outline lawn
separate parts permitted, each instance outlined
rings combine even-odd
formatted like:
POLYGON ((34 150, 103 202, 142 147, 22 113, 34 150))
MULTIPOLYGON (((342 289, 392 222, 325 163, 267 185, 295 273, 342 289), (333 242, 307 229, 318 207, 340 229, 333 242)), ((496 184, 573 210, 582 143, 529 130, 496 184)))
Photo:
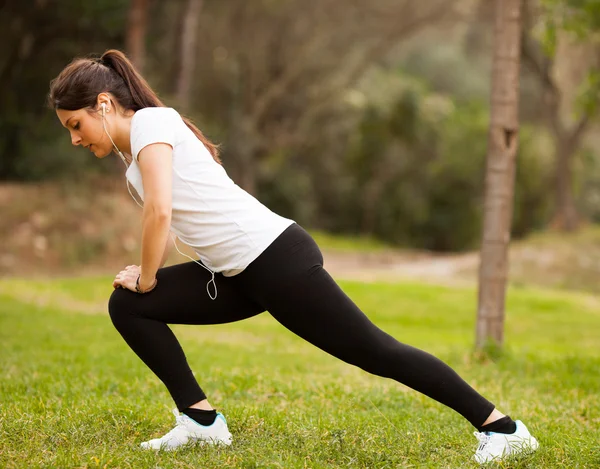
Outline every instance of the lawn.
MULTIPOLYGON (((478 467, 470 459, 477 444, 469 424, 452 411, 392 381, 374 377, 342 363, 298 339, 265 314, 243 322, 220 326, 174 326, 200 382, 213 404, 226 415, 235 440, 231 448, 195 448, 168 454, 140 451, 139 442, 161 435, 173 427, 172 402, 162 385, 124 344, 105 312, 111 277, 28 281, 8 278, 0 281, 0 468, 453 468, 478 467)), ((494 362, 472 354, 475 302, 475 290, 408 283, 388 284, 341 282, 343 288, 379 326, 401 340, 430 351, 446 361, 504 412, 525 421, 542 444, 537 454, 503 464, 502 468, 600 468, 600 300, 591 295, 513 287, 508 297, 505 354, 494 362)))

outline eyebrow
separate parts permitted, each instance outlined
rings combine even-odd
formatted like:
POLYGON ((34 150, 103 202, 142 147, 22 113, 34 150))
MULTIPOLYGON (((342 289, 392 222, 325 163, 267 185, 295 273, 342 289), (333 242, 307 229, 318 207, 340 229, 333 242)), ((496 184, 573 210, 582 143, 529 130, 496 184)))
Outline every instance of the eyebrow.
POLYGON ((67 126, 70 120, 71 119, 75 116, 72 116, 68 118, 64 125, 64 127, 68 127, 67 126))

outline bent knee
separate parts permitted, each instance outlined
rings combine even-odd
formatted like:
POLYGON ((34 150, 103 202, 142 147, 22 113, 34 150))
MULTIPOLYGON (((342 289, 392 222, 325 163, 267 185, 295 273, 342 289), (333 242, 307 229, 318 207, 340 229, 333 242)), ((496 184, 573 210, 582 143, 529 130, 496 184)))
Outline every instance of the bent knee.
POLYGON ((133 311, 132 306, 133 292, 123 288, 115 288, 109 299, 108 306, 108 311, 113 323, 123 318, 123 317, 131 315, 133 311))

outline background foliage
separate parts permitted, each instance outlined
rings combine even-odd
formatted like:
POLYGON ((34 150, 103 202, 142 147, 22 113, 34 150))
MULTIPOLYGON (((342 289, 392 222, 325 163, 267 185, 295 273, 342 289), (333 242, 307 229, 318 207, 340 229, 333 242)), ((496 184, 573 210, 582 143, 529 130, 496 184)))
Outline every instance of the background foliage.
MULTIPOLYGON (((371 235, 396 245, 437 250, 463 250, 476 247, 481 225, 482 178, 487 139, 492 13, 485 1, 440 2, 431 0, 411 9, 390 0, 344 2, 337 0, 302 2, 298 0, 244 2, 207 0, 199 3, 198 27, 191 58, 182 56, 182 27, 190 1, 146 1, 147 26, 144 73, 168 104, 191 116, 210 137, 222 144, 224 165, 234 180, 278 212, 311 227, 339 233, 371 235), (186 64, 194 63, 190 94, 182 101, 178 80, 186 64)), ((0 181, 74 180, 99 173, 122 179, 121 167, 113 161, 95 161, 73 148, 53 113, 44 107, 49 81, 75 56, 101 53, 109 47, 126 48, 130 0, 104 0, 96 2, 38 0, 32 4, 14 1, 3 2, 0 24, 0 181)), ((517 238, 549 225, 557 208, 553 188, 556 178, 556 137, 545 121, 544 90, 534 69, 523 66, 521 143, 517 174, 514 234, 517 238)), ((531 0, 526 3, 534 19, 526 32, 543 46, 544 57, 555 59, 555 73, 569 74, 571 65, 559 61, 561 34, 590 47, 595 46, 600 13, 595 1, 531 0)), ((572 158, 573 202, 585 221, 599 219, 597 182, 600 177, 594 120, 598 74, 591 66, 578 86, 577 98, 561 112, 568 118, 585 112, 591 119, 572 158)))

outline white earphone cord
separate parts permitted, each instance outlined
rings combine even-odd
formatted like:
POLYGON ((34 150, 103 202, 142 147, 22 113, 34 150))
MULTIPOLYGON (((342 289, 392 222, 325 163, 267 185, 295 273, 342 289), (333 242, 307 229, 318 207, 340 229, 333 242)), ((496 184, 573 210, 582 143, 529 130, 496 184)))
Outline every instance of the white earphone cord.
MULTIPOLYGON (((215 272, 196 260, 179 250, 177 243, 177 239, 171 231, 169 233, 176 249, 180 254, 186 257, 202 267, 211 273, 211 280, 207 283, 206 288, 208 294, 211 300, 216 300, 218 292, 215 280, 215 272), (210 287, 211 282, 213 284, 214 292, 214 296, 211 294, 210 287)), ((116 152, 120 157, 126 168, 130 167, 129 166, 126 159, 114 142, 107 129, 105 124, 104 113, 105 105, 102 103, 102 122, 104 130, 113 145, 116 152)), ((143 206, 131 192, 129 180, 126 179, 126 183, 129 194, 137 204, 139 206, 143 209, 143 206)))

